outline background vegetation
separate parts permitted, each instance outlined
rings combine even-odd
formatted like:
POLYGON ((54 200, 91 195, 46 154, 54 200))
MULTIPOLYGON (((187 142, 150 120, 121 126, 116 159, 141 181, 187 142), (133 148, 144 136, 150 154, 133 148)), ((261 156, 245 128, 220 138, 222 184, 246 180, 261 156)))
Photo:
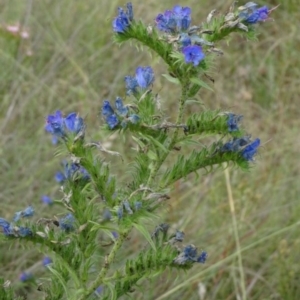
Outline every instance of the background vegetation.
MULTIPOLYGON (((263 146, 251 172, 246 174, 239 170, 230 170, 230 185, 226 185, 224 170, 208 175, 193 176, 186 181, 176 183, 165 211, 163 220, 184 231, 190 242, 205 249, 209 254, 208 262, 203 266, 198 264, 187 274, 168 274, 163 278, 144 283, 146 287, 133 293, 133 299, 239 299, 243 286, 237 261, 237 253, 230 209, 228 202, 228 188, 232 190, 240 242, 245 288, 249 299, 300 299, 299 228, 300 207, 299 160, 299 127, 300 61, 299 6, 296 0, 257 1, 270 7, 282 4, 271 16, 275 19, 260 26, 261 33, 257 42, 249 42, 236 35, 221 46, 225 54, 217 62, 209 75, 214 78, 214 92, 202 91, 199 100, 213 110, 221 107, 244 115, 244 127, 256 137, 262 138, 263 146)), ((0 22, 2 27, 0 35, 0 200, 0 216, 10 220, 15 211, 21 210, 31 203, 36 208, 36 218, 60 214, 60 208, 43 206, 39 198, 44 194, 59 198, 58 187, 53 178, 62 157, 54 157, 55 149, 43 129, 45 116, 58 109, 68 112, 77 111, 86 118, 89 138, 102 141, 106 147, 124 153, 125 161, 129 161, 131 144, 116 136, 104 136, 100 129, 99 110, 104 99, 113 99, 116 95, 125 96, 123 76, 133 74, 137 65, 152 65, 156 74, 155 91, 159 92, 164 109, 171 112, 177 100, 176 88, 159 75, 166 72, 165 66, 158 60, 127 44, 120 48, 112 43, 111 21, 116 14, 116 7, 125 3, 118 0, 111 1, 97 0, 74 1, 68 0, 0 0, 0 22), (30 38, 26 40, 5 33, 4 25, 19 23, 29 30, 30 38)), ((213 8, 225 11, 233 1, 186 0, 182 2, 150 0, 144 2, 132 0, 136 18, 151 24, 157 14, 177 4, 193 7, 193 23, 200 23, 213 8)), ((42 254, 18 244, 1 243, 0 248, 0 275, 17 284, 19 274, 33 265, 42 277, 46 273, 39 264, 42 254)), ((133 236, 126 246, 123 259, 134 254, 145 242, 133 236)), ((121 179, 126 178, 128 165, 119 162, 116 171, 121 179)), ((34 295, 39 300, 37 291, 28 291, 34 295)), ((191 107, 191 111, 202 107, 197 105, 191 107)))

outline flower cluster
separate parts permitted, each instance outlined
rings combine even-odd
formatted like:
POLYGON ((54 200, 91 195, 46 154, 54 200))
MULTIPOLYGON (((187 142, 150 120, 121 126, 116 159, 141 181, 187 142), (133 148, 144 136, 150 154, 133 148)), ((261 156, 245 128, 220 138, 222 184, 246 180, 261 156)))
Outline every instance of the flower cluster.
POLYGON ((113 30, 118 33, 124 33, 128 28, 133 20, 133 8, 131 3, 127 3, 127 9, 125 12, 120 6, 118 9, 118 15, 113 21, 113 30))
POLYGON ((253 161, 254 156, 257 152, 257 150, 260 145, 260 139, 258 138, 251 142, 249 136, 244 136, 246 137, 238 138, 234 138, 233 140, 226 143, 222 146, 221 151, 222 152, 238 152, 245 160, 249 161, 253 161))
POLYGON ((228 131, 231 132, 237 131, 239 130, 238 123, 242 120, 243 116, 241 115, 236 115, 232 113, 228 113, 227 126, 228 124, 228 131))
POLYGON ((197 262, 200 263, 205 263, 207 259, 207 252, 203 251, 198 256, 197 249, 194 245, 187 245, 189 246, 185 246, 182 251, 173 261, 174 264, 183 265, 184 265, 197 262))
POLYGON ((138 94, 138 88, 139 88, 143 91, 149 88, 153 83, 155 79, 155 78, 153 70, 150 66, 143 67, 139 66, 136 70, 136 72, 135 77, 129 75, 124 77, 126 87, 126 91, 127 95, 134 94, 138 94))
POLYGON ((32 235, 32 231, 28 228, 27 227, 19 226, 19 224, 14 224, 19 222, 21 218, 28 218, 34 215, 34 209, 30 206, 27 207, 27 208, 22 211, 18 212, 15 213, 14 217, 12 222, 8 222, 8 221, 2 218, 0 218, 0 227, 2 227, 4 235, 6 236, 23 237, 31 236, 32 235))
POLYGON ((189 30, 191 22, 191 9, 188 7, 182 7, 177 5, 171 10, 166 10, 163 14, 159 14, 155 19, 157 28, 161 31, 174 36, 177 36, 177 40, 181 45, 181 50, 184 55, 186 63, 191 63, 196 67, 205 57, 201 45, 205 41, 195 34, 194 30, 189 30))
POLYGON ((65 161, 63 161, 64 172, 60 172, 60 171, 55 174, 55 178, 57 182, 61 184, 65 182, 67 180, 71 180, 78 175, 84 180, 88 180, 90 179, 90 175, 88 173, 85 168, 84 168, 80 165, 76 163, 69 163, 65 161))
POLYGON ((270 12, 270 11, 267 6, 259 7, 258 9, 258 4, 257 4, 253 2, 248 2, 243 6, 239 7, 239 12, 240 10, 239 16, 245 24, 255 24, 259 22, 263 22, 267 20, 269 16, 270 12))
POLYGON ((168 33, 174 34, 179 33, 185 31, 187 31, 191 23, 191 9, 188 7, 182 7, 178 5, 177 5, 171 10, 166 10, 163 14, 159 14, 155 19, 157 28, 161 31, 168 33))
POLYGON ((138 115, 130 113, 130 111, 128 107, 123 105, 123 100, 119 97, 117 97, 115 101, 115 111, 112 107, 109 101, 105 100, 104 101, 102 107, 102 115, 103 117, 110 129, 114 129, 120 125, 121 125, 122 128, 126 128, 128 121, 133 124, 137 124, 140 120, 140 118, 138 115))
MULTIPOLYGON (((126 198, 121 204, 121 205, 117 207, 117 213, 118 219, 122 219, 123 218, 124 210, 125 210, 127 214, 132 215, 133 213, 133 211, 129 202, 126 198)), ((142 202, 138 201, 136 201, 133 203, 134 209, 134 211, 138 211, 142 206, 142 202)))
POLYGON ((68 116, 64 117, 61 111, 57 110, 53 115, 49 115, 46 120, 45 130, 55 136, 53 137, 66 139, 67 135, 68 132, 76 135, 80 133, 84 134, 85 126, 84 122, 82 118, 78 116, 78 114, 74 112, 69 114, 68 116))
POLYGON ((74 225, 75 221, 74 215, 70 213, 68 214, 59 220, 59 226, 61 229, 62 230, 66 232, 70 232, 74 230, 75 229, 74 225))

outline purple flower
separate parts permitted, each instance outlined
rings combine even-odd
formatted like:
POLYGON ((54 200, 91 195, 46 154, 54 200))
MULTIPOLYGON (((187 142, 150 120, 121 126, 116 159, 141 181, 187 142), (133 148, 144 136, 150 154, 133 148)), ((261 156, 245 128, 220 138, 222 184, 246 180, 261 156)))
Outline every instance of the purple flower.
POLYGON ((241 154, 244 159, 248 161, 252 161, 254 156, 255 155, 260 144, 260 139, 258 138, 253 141, 253 142, 248 145, 242 150, 241 154))
POLYGON ((256 7, 258 6, 257 4, 252 2, 248 2, 247 4, 242 7, 242 11, 239 15, 239 16, 242 20, 244 22, 248 24, 255 24, 259 22, 263 22, 268 19, 270 12, 270 10, 265 6, 258 8, 256 7))
POLYGON ((64 121, 63 116, 61 111, 57 110, 54 115, 49 115, 46 120, 45 130, 53 135, 57 137, 63 137, 65 136, 64 125, 64 121))
POLYGON ((193 63, 194 66, 197 66, 205 57, 204 53, 202 51, 202 47, 197 45, 192 45, 183 48, 182 51, 185 57, 185 62, 188 63, 193 63))
POLYGON ((114 19, 112 24, 113 26, 113 30, 118 33, 124 33, 126 30, 130 25, 133 20, 133 8, 131 3, 127 3, 127 9, 125 12, 120 6, 118 9, 118 16, 114 19))
POLYGON ((69 213, 64 217, 59 220, 59 225, 62 230, 66 232, 69 232, 74 230, 75 229, 74 227, 75 219, 73 215, 74 214, 69 213))
POLYGON ((188 7, 182 7, 178 5, 174 6, 173 10, 166 10, 163 14, 159 14, 155 19, 157 28, 161 31, 174 34, 182 31, 186 31, 189 27, 191 23, 191 9, 188 7))
POLYGON ((239 130, 238 125, 238 124, 241 120, 243 116, 241 115, 237 115, 230 113, 228 115, 227 126, 228 124, 228 131, 231 132, 237 131, 239 130))
POLYGON ((53 200, 48 196, 44 195, 41 197, 41 201, 45 204, 48 205, 52 205, 53 204, 53 200))
POLYGON ((136 70, 136 79, 138 84, 140 88, 145 89, 146 89, 151 85, 153 84, 155 78, 154 75, 153 69, 149 66, 145 67, 138 67, 136 70))
POLYGON ((24 272, 20 274, 19 279, 21 282, 25 282, 29 281, 33 279, 33 275, 32 274, 27 272, 24 272))
POLYGON ((78 114, 74 112, 72 113, 70 113, 64 120, 66 128, 71 132, 73 132, 76 134, 77 134, 81 131, 83 131, 85 126, 84 127, 84 122, 82 118, 78 116, 78 114))
POLYGON ((48 265, 52 263, 52 259, 50 257, 46 256, 45 256, 42 261, 43 266, 47 267, 48 265))

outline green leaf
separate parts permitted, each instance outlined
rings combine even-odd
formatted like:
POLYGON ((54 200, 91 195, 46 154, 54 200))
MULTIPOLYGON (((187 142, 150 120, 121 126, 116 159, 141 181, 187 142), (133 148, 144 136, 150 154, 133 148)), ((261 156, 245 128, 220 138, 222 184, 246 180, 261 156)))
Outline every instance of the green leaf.
POLYGON ((140 232, 141 232, 146 239, 149 243, 153 249, 155 251, 156 251, 156 247, 151 237, 151 236, 144 226, 140 224, 134 223, 133 222, 133 226, 140 232))
POLYGON ((179 79, 178 79, 167 74, 162 74, 162 76, 166 78, 169 82, 179 85, 180 85, 180 83, 179 79))
POLYGON ((190 81, 193 83, 198 85, 211 91, 214 92, 214 90, 206 83, 198 78, 192 77, 194 78, 190 78, 190 81))

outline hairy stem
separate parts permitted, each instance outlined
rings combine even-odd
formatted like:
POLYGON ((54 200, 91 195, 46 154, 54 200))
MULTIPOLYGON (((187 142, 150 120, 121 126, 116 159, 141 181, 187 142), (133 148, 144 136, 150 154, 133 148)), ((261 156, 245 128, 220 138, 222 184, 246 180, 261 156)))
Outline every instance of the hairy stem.
POLYGON ((131 230, 131 228, 130 228, 126 230, 126 231, 119 235, 118 239, 117 239, 115 244, 111 250, 110 254, 106 257, 104 265, 96 279, 94 280, 84 295, 83 295, 77 300, 85 300, 87 296, 91 295, 103 282, 111 264, 113 263, 117 253, 123 244, 124 241, 127 237, 131 230))

